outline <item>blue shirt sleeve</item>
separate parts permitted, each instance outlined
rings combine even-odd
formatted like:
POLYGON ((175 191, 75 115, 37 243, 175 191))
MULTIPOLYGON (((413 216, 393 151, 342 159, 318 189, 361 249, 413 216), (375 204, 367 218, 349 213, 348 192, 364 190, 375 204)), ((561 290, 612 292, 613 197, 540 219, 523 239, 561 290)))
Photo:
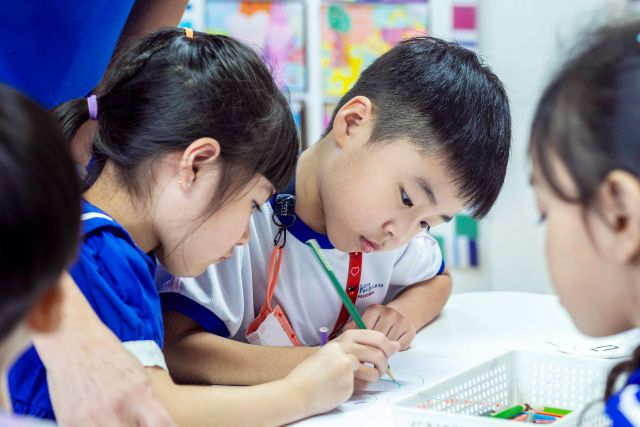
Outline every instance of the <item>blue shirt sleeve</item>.
POLYGON ((93 232, 85 240, 77 262, 70 271, 73 278, 98 316, 123 342, 132 341, 153 340, 162 348, 163 328, 159 298, 153 278, 155 267, 152 260, 115 231, 104 228, 93 232))
MULTIPOLYGON (((72 276, 94 310, 101 320, 124 342, 152 341, 161 349, 163 340, 163 328, 159 297, 155 288, 153 276, 155 268, 153 261, 134 244, 123 229, 115 225, 100 226, 86 234, 77 260, 70 271, 72 276)), ((14 412, 21 415, 29 415, 41 418, 55 419, 49 395, 45 368, 33 346, 19 358, 11 369, 9 375, 9 386, 14 412)))

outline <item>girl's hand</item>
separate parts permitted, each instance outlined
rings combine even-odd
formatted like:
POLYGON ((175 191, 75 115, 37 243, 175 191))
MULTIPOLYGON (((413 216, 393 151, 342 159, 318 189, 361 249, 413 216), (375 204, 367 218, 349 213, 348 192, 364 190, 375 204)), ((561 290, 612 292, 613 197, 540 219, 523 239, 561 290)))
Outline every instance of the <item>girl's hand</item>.
POLYGON ((367 383, 376 381, 387 372, 389 357, 399 351, 400 347, 399 343, 395 341, 390 341, 385 335, 378 331, 354 329, 351 329, 344 332, 332 341, 340 345, 343 350, 348 354, 355 356, 359 362, 358 368, 355 374, 356 383, 356 387, 360 389, 365 387, 367 383))
POLYGON ((296 367, 291 372, 285 379, 287 389, 298 390, 292 396, 303 398, 302 407, 309 409, 305 416, 309 416, 331 410, 349 398, 353 394, 354 380, 354 372, 358 366, 358 361, 354 356, 346 354, 337 343, 329 343, 296 367))
MULTIPOLYGON (((404 315, 395 309, 385 305, 375 304, 368 307, 363 314, 362 318, 368 329, 381 332, 390 340, 400 342, 400 351, 408 349, 417 332, 416 328, 411 321, 407 319, 404 315)), ((345 331, 357 328, 355 324, 352 320, 344 327, 345 331)))

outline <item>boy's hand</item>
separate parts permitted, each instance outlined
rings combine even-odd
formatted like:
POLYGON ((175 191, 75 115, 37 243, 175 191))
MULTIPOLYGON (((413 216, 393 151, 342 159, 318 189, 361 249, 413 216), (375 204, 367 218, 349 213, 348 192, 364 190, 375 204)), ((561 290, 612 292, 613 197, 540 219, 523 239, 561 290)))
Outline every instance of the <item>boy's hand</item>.
MULTIPOLYGON (((385 305, 375 304, 368 307, 363 314, 362 318, 367 328, 373 330, 381 332, 390 340, 400 342, 400 351, 408 349, 411 343, 416 336, 417 330, 413 323, 401 313, 395 309, 385 305)), ((357 325, 351 320, 343 329, 355 329, 357 325)))
POLYGON ((338 344, 345 353, 355 356, 359 362, 359 366, 355 374, 356 388, 360 389, 365 387, 367 383, 376 381, 387 372, 389 357, 399 351, 400 345, 398 342, 389 340, 381 333, 377 331, 353 329, 345 332, 330 342, 338 344))

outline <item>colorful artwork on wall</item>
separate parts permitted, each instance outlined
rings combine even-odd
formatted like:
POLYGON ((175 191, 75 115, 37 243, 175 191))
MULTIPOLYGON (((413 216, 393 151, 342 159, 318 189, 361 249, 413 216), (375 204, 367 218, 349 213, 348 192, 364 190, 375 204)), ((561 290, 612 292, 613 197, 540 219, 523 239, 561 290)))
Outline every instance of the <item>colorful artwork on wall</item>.
POLYGON ((325 103, 323 106, 323 130, 325 130, 329 124, 330 123, 333 112, 336 106, 336 104, 330 103, 325 103))
POLYGON ((338 97, 344 94, 355 82, 360 74, 371 62, 391 48, 400 40, 428 33, 428 4, 424 2, 401 4, 379 3, 328 3, 321 6, 322 22, 322 55, 321 59, 324 94, 331 97, 338 97))
POLYGON ((206 5, 206 27, 208 32, 232 36, 246 42, 255 47, 261 52, 266 62, 273 66, 274 76, 280 85, 286 86, 291 91, 304 91, 306 86, 305 38, 304 23, 304 4, 300 1, 253 2, 226 0, 209 0, 206 5))

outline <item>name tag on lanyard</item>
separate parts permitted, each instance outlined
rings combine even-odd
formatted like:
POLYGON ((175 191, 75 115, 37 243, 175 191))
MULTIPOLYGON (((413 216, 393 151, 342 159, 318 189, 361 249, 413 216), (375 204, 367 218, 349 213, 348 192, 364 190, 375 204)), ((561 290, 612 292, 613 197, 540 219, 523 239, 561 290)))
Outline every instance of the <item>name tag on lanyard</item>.
POLYGON ((279 305, 272 307, 271 304, 278 278, 283 255, 283 247, 276 245, 273 250, 270 262, 269 280, 267 291, 266 299, 256 319, 248 326, 245 336, 248 342, 252 344, 275 346, 301 346, 299 340, 284 312, 279 305))

